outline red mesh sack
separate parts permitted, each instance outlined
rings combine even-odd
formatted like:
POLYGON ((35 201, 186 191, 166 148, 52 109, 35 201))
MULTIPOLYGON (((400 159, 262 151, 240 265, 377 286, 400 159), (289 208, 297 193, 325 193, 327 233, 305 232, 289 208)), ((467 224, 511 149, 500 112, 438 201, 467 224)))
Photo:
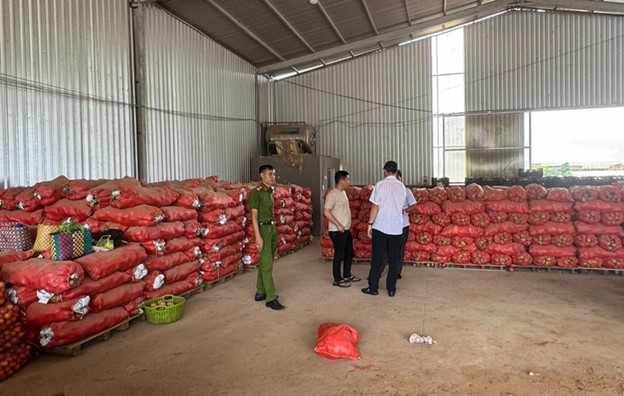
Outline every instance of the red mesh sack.
POLYGON ((429 191, 425 188, 415 188, 411 190, 418 204, 422 204, 429 201, 429 191))
POLYGON ((130 317, 128 313, 123 307, 118 307, 99 313, 92 313, 86 316, 81 321, 69 321, 53 323, 42 328, 40 334, 40 344, 46 348, 50 348, 67 345, 82 340, 118 324, 130 317))
POLYGON ((2 210, 13 211, 18 210, 18 202, 17 197, 26 189, 22 187, 15 187, 0 191, 0 209, 2 210))
POLYGON ((612 258, 605 258, 602 263, 605 268, 619 269, 623 269, 624 267, 624 258, 620 258, 614 257, 612 258))
POLYGON ((622 199, 622 193, 617 186, 608 185, 598 187, 599 197, 602 200, 608 202, 620 202, 622 199))
POLYGON ((205 237, 207 234, 207 228, 201 225, 198 221, 194 220, 190 220, 183 222, 184 228, 184 235, 188 238, 201 237, 205 237))
POLYGON ((483 188, 480 185, 473 183, 466 186, 465 191, 467 199, 471 200, 472 201, 483 201, 485 197, 485 193, 483 188))
POLYGON ((414 214, 410 216, 410 221, 415 224, 420 225, 426 224, 430 219, 430 216, 425 215, 421 214, 414 214))
POLYGON ((442 230, 441 235, 449 237, 456 236, 460 236, 472 238, 476 238, 484 234, 484 229, 479 227, 475 227, 471 225, 461 226, 453 225, 449 225, 442 230))
POLYGON ((503 223, 498 224, 492 223, 485 228, 483 235, 486 236, 493 236, 496 234, 501 232, 518 233, 526 230, 529 226, 525 224, 515 224, 508 221, 503 223))
POLYGON ((148 256, 145 260, 145 266, 150 272, 155 271, 165 271, 176 266, 183 264, 189 261, 187 256, 181 252, 175 252, 177 253, 168 254, 164 256, 160 257, 156 256, 148 256))
POLYGON ((537 184, 532 184, 526 185, 525 189, 527 194, 527 199, 530 200, 541 200, 546 199, 547 195, 548 195, 548 191, 544 186, 537 184))
POLYGON ((601 268, 603 265, 604 261, 602 257, 593 257, 591 258, 579 258, 579 265, 580 267, 589 268, 601 268))
POLYGON ((145 299, 147 300, 163 296, 168 294, 179 295, 183 294, 197 287, 196 284, 192 283, 187 279, 180 281, 169 284, 166 284, 159 289, 151 291, 145 292, 145 299))
POLYGON ((481 250, 485 250, 490 244, 494 243, 492 237, 479 237, 475 239, 475 243, 477 247, 481 250))
POLYGON ((165 279, 167 283, 173 283, 187 278, 191 274, 195 272, 200 272, 201 267, 198 261, 194 260, 177 266, 163 272, 165 279))
POLYGON ((479 251, 478 251, 471 254, 471 261, 473 264, 482 265, 490 263, 491 258, 489 254, 487 252, 479 251))
POLYGON ((411 257, 413 261, 418 262, 422 262, 431 260, 430 259, 430 253, 421 251, 415 251, 411 253, 411 257))
POLYGON ((111 206, 120 209, 132 208, 141 205, 145 205, 159 207, 168 206, 174 203, 180 194, 167 187, 144 187, 140 185, 131 185, 121 184, 117 189, 112 192, 111 197, 111 206))
POLYGON ((534 263, 536 266, 545 267, 549 267, 556 266, 557 264, 557 258, 552 256, 533 256, 534 258, 534 263))
POLYGON ((533 263, 533 259, 531 255, 530 254, 526 252, 521 252, 523 253, 518 253, 512 256, 512 262, 514 265, 523 266, 528 266, 532 264, 533 263))
POLYGON ((485 250, 488 253, 492 255, 498 254, 501 255, 506 255, 511 256, 525 252, 526 252, 525 246, 517 243, 509 243, 505 244, 493 243, 489 244, 485 250))
POLYGON ((624 212, 610 212, 602 214, 601 219, 601 223, 606 226, 620 226, 624 221, 624 212))
POLYGON ((433 216, 442 212, 442 210, 438 203, 431 202, 426 202, 421 204, 417 204, 413 211, 411 213, 417 214, 421 214, 429 216, 433 216))
POLYGON ((511 266, 513 262, 511 256, 502 254, 493 254, 491 255, 491 259, 490 261, 492 265, 501 266, 511 266))
POLYGON ((599 242, 597 236, 593 234, 577 234, 574 238, 574 244, 578 247, 593 247, 598 246, 599 242))
POLYGON ((550 188, 547 195, 546 199, 550 201, 565 202, 574 202, 574 198, 568 189, 555 187, 556 188, 550 188))
MULTIPOLYGON (((525 201, 518 202, 510 200, 502 200, 500 201, 491 201, 485 202, 485 207, 488 211, 492 211, 510 213, 529 213, 529 207, 527 202, 525 201)), ((530 201, 533 202, 538 202, 536 201, 530 201)))
MULTIPOLYGON (((201 211, 211 211, 217 209, 225 209, 229 207, 233 207, 237 206, 237 202, 232 197, 225 193, 221 192, 213 192, 207 191, 198 194, 199 197, 202 204, 201 211)), ((277 198, 274 193, 274 199, 277 198)))
POLYGON ((570 188, 570 192, 572 193, 573 197, 576 202, 587 202, 595 200, 599 198, 599 192, 596 187, 588 186, 575 186, 570 188))
POLYGON ((483 212, 481 213, 473 214, 471 217, 471 224, 476 227, 480 227, 484 228, 488 226, 489 225, 491 221, 488 214, 483 212))
MULTIPOLYGON (((345 191, 349 200, 360 200, 361 188, 356 186, 349 186, 345 191)), ((297 186, 293 186, 292 190, 291 191, 291 195, 296 198, 300 195, 301 195, 303 190, 301 187, 297 186)))
POLYGON ((454 263, 461 264, 469 264, 471 259, 471 252, 462 251, 461 252, 454 254, 451 259, 454 263))
POLYGON ((452 243, 452 238, 450 237, 438 235, 436 235, 433 240, 434 244, 438 246, 444 246, 451 245, 452 243))
POLYGON ((410 225, 410 233, 412 233, 427 232, 433 235, 437 235, 440 234, 443 228, 442 226, 437 225, 430 221, 423 225, 411 224, 410 225))
POLYGON ((531 212, 550 212, 548 213, 557 212, 569 212, 573 210, 573 206, 572 202, 563 202, 544 200, 534 200, 529 202, 529 207, 531 212))
POLYGON ((506 191, 507 195, 507 199, 508 199, 515 202, 522 202, 527 200, 527 195, 526 190, 521 186, 517 185, 510 188, 506 191))
POLYGON ((113 192, 119 188, 121 184, 140 186, 142 182, 130 177, 125 177, 122 179, 110 180, 95 187, 90 190, 85 198, 88 203, 93 206, 98 206, 102 208, 110 206, 111 197, 113 192))
POLYGON ((557 259, 557 266, 563 268, 576 268, 578 265, 578 258, 571 256, 573 257, 561 257, 557 259))
POLYGON ((434 188, 429 190, 429 200, 434 203, 439 204, 439 205, 446 201, 448 197, 447 193, 444 187, 436 187, 434 188))
POLYGON ((431 219, 432 223, 436 225, 444 227, 445 226, 449 225, 451 222, 451 216, 444 213, 440 213, 432 216, 431 219))
POLYGON ((550 214, 549 212, 541 211, 536 211, 529 214, 528 221, 529 225, 542 225, 546 223, 550 220, 550 214))
POLYGON ((454 187, 450 187, 447 192, 448 199, 453 202, 462 202, 466 200, 466 192, 463 187, 455 186, 454 187))
MULTIPOLYGON (((446 245, 448 246, 439 246, 436 251, 435 254, 438 256, 448 258, 448 261, 439 261, 442 262, 446 262, 450 261, 450 257, 460 252, 462 250, 451 245, 446 245)), ((436 261, 435 258, 434 261, 436 261)))
POLYGON ((166 249, 167 253, 172 253, 186 251, 196 246, 200 246, 203 243, 201 239, 197 238, 190 239, 185 237, 179 237, 173 239, 166 242, 166 249))
POLYGON ((533 236, 533 243, 536 245, 544 246, 546 245, 550 245, 552 240, 552 236, 548 234, 542 234, 544 235, 539 235, 533 236))
MULTIPOLYGON (((22 308, 24 308, 38 301, 37 291, 28 287, 24 286, 16 285, 12 285, 9 291, 9 299, 13 304, 18 305, 22 308)), ((0 306, 1 311, 5 303, 4 301, 0 306)), ((17 319, 17 311, 15 315, 17 319)), ((3 327, 0 325, 0 329, 3 327)))
POLYGON ((474 239, 472 238, 456 236, 452 238, 452 242, 451 242, 454 247, 461 249, 463 249, 474 242, 474 239))
POLYGON ((165 217, 163 211, 157 207, 145 205, 141 205, 126 209, 120 209, 112 207, 109 207, 97 210, 93 215, 93 219, 100 221, 106 221, 113 222, 128 226, 143 226, 147 227, 156 225, 162 221, 165 217))
POLYGON ((484 200, 487 201, 498 201, 505 200, 507 197, 506 191, 503 189, 497 188, 493 188, 489 186, 485 186, 487 187, 484 187, 484 200))
POLYGON ((211 239, 216 239, 221 238, 227 235, 240 231, 242 229, 238 225, 234 223, 229 222, 224 225, 210 225, 206 228, 208 229, 207 237, 211 239))
POLYGON ((430 243, 433 241, 433 237, 430 233, 424 232, 420 233, 416 233, 415 236, 415 240, 420 244, 425 245, 430 243))
POLYGON ((450 262, 451 260, 451 256, 443 256, 436 253, 431 255, 431 260, 434 262, 441 264, 445 264, 450 262))
POLYGON ((62 300, 64 301, 73 299, 82 295, 94 296, 95 295, 117 287, 132 281, 132 276, 124 272, 115 272, 98 280, 93 280, 89 277, 85 278, 81 285, 62 294, 62 300))
POLYGON ((622 249, 622 243, 620 237, 613 235, 601 235, 598 239, 600 247, 607 251, 611 252, 622 249))
POLYGON ((600 212, 596 211, 591 211, 587 210, 585 211, 581 211, 577 212, 577 214, 579 221, 589 224, 596 224, 600 222, 601 222, 602 217, 600 212))
POLYGON ((453 224, 460 226, 468 225, 471 224, 470 217, 470 215, 458 212, 455 212, 451 217, 453 224))
POLYGON ((529 247, 529 253, 535 257, 540 256, 564 257, 575 256, 576 254, 576 248, 572 247, 559 247, 552 245, 547 245, 543 246, 537 245, 533 245, 529 247))
POLYGON ((507 212, 493 211, 488 211, 487 213, 489 217, 491 223, 500 224, 506 222, 508 219, 508 214, 507 212))
POLYGON ((533 239, 528 231, 521 231, 523 232, 513 233, 512 236, 512 240, 517 243, 524 245, 526 247, 530 246, 532 243, 532 239, 533 239))
POLYGON ((143 295, 146 283, 140 280, 139 282, 122 285, 99 294, 95 295, 91 298, 90 307, 93 313, 101 312, 116 307, 121 307, 143 295))
POLYGON ((318 340, 314 351, 319 355, 331 359, 340 359, 344 358, 357 360, 361 358, 356 346, 360 341, 360 337, 357 330, 345 324, 323 323, 318 327, 318 340))
POLYGON ((562 247, 568 247, 573 245, 574 243, 574 235, 572 234, 559 234, 557 235, 553 235, 552 237, 551 244, 555 246, 562 247))
POLYGON ((8 363, 0 368, 0 381, 1 381, 15 373, 29 361, 32 355, 32 348, 30 344, 25 343, 21 343, 0 353, 0 361, 8 363))
POLYGON ((575 222, 573 229, 570 233, 574 233, 574 227, 577 233, 582 234, 608 235, 616 235, 624 238, 624 230, 619 226, 605 226, 601 224, 588 224, 581 222, 575 222))
POLYGON ((26 335, 26 332, 22 324, 18 322, 12 324, 7 326, 5 330, 0 332, 0 352, 4 352, 22 343, 26 335))
POLYGON ((67 199, 60 199, 55 203, 44 208, 44 212, 46 217, 53 220, 63 220, 70 218, 75 222, 84 222, 92 213, 92 208, 85 200, 75 201, 67 199))
POLYGON ((245 207, 241 205, 231 208, 229 208, 225 209, 226 216, 230 219, 234 219, 245 216, 245 207))
POLYGON ((509 232, 503 231, 505 232, 499 232, 493 235, 493 241, 497 244, 505 244, 512 243, 512 236, 510 232, 509 232))
POLYGON ((80 179, 76 180, 70 180, 64 185, 63 189, 63 193, 67 199, 72 200, 82 200, 86 198, 90 190, 100 185, 104 184, 108 180, 89 180, 80 179))
POLYGON ((108 251, 98 252, 81 257, 75 260, 81 266, 91 279, 98 280, 112 274, 117 271, 125 271, 143 262, 148 257, 143 247, 137 244, 130 244, 108 251))
MULTIPOLYGON (((83 222, 82 221, 83 226, 90 229, 92 234, 97 234, 109 230, 119 230, 123 232, 127 231, 129 227, 127 226, 112 222, 99 221, 92 218, 90 218, 83 222)), ((48 224, 51 225, 59 225, 57 224, 48 224)), ((47 225, 47 221, 43 223, 47 225)))
POLYGON ((75 320, 82 318, 89 310, 89 297, 83 296, 66 301, 46 304, 37 302, 30 305, 26 308, 25 321, 25 325, 29 327, 40 327, 50 323, 75 320))
POLYGON ((620 202, 609 202, 601 200, 593 200, 595 201, 581 202, 576 202, 574 205, 574 209, 577 211, 582 211, 586 210, 604 212, 620 212, 624 211, 624 203, 620 202))
POLYGON ((34 190, 34 196, 40 201, 42 206, 47 206, 52 204, 56 202, 64 197, 64 188, 69 181, 65 176, 59 176, 53 180, 44 182, 37 183, 33 186, 34 190))
POLYGON ((509 221, 515 224, 520 225, 527 225, 528 223, 528 219, 529 215, 528 214, 510 213, 508 217, 509 221))
POLYGON ((34 188, 31 187, 24 190, 16 196, 17 205, 18 209, 28 212, 32 212, 41 209, 43 206, 40 200, 34 196, 35 192, 34 188))
POLYGON ((567 223, 571 222, 572 218, 572 213, 570 212, 553 212, 555 213, 551 213, 550 219, 555 222, 567 223))
POLYGON ((533 226, 529 226, 529 231, 531 235, 556 234, 575 234, 575 227, 570 223, 566 223, 548 222, 542 225, 533 226))
POLYGON ((197 220, 198 214, 196 210, 178 206, 166 206, 161 208, 164 215, 164 220, 168 222, 180 221, 193 220, 197 220))
POLYGON ((184 235, 185 231, 184 223, 180 222, 173 222, 171 223, 161 223, 155 226, 149 227, 130 227, 125 233, 125 240, 132 242, 140 242, 160 239, 169 240, 184 235))
POLYGON ((27 250, 29 251, 17 252, 10 251, 4 252, 0 252, 0 269, 2 268, 2 264, 10 263, 18 261, 23 261, 28 259, 32 257, 35 252, 31 250, 27 250))
POLYGON ((70 261, 57 261, 46 259, 40 259, 35 258, 24 261, 4 264, 0 273, 0 278, 9 284, 25 286, 37 290, 42 289, 54 294, 60 294, 78 286, 82 281, 84 277, 84 271, 80 264, 70 261))
POLYGON ((374 186, 372 185, 368 185, 361 188, 360 200, 365 202, 369 201, 371 195, 374 188, 374 186))
POLYGON ((406 245, 405 250, 409 252, 413 252, 422 251, 429 253, 435 253, 437 249, 436 245, 432 243, 426 244, 421 244, 417 242, 407 242, 406 245))
POLYGON ((182 207, 187 209, 196 210, 201 207, 201 202, 197 194, 190 189, 190 187, 185 188, 173 188, 173 190, 179 194, 178 197, 172 206, 178 207, 182 207))
POLYGON ((16 222, 28 225, 37 225, 42 223, 44 219, 44 209, 41 209, 31 212, 24 211, 20 210, 14 211, 0 211, 0 222, 16 222))
POLYGON ((480 213, 485 211, 484 203, 482 202, 471 201, 455 202, 449 201, 445 201, 442 205, 442 209, 446 214, 451 215, 457 212, 470 215, 480 213))

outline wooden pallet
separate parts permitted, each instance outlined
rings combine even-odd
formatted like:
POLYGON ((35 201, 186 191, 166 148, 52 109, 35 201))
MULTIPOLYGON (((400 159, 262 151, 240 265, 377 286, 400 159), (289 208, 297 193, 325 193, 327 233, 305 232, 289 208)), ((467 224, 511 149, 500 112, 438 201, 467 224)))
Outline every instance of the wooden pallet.
POLYGON ((137 314, 110 328, 69 345, 57 347, 50 349, 43 349, 43 352, 47 354, 76 357, 80 355, 83 347, 92 342, 103 341, 109 340, 112 336, 112 332, 120 332, 128 330, 132 321, 137 320, 144 320, 144 314, 137 314))
POLYGON ((586 274, 591 273, 589 274, 611 275, 615 275, 624 276, 624 269, 620 269, 598 268, 590 268, 578 267, 577 269, 580 274, 586 274))

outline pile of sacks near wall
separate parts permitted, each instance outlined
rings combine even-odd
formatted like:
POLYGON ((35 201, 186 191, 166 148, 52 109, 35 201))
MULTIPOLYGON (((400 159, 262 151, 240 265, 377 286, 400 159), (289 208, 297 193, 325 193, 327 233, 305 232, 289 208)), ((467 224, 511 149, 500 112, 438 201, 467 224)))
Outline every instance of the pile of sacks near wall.
MULTIPOLYGON (((410 216, 410 231, 404 257, 405 261, 507 266, 522 266, 603 268, 618 269, 624 268, 624 250, 622 246, 624 211, 621 185, 610 185, 597 187, 547 188, 537 184, 508 187, 485 187, 472 184, 465 187, 414 188, 413 192, 418 204, 410 216)), ((366 259, 371 258, 371 244, 365 232, 370 206, 369 199, 373 186, 364 186, 358 195, 353 192, 349 194, 353 218, 359 220, 352 227, 356 257, 366 259)), ((322 257, 333 257, 331 241, 325 231, 321 237, 322 257)))
MULTIPOLYGON (((7 282, 10 301, 19 308, 29 341, 48 348, 71 344, 118 324, 138 314, 142 301, 168 294, 182 294, 206 282, 210 282, 242 269, 243 252, 249 239, 245 231, 248 220, 245 207, 247 194, 252 185, 219 181, 217 177, 146 184, 130 177, 114 180, 69 180, 62 176, 51 181, 39 183, 29 188, 16 188, 0 191, 0 222, 16 222, 36 227, 41 234, 52 232, 62 223, 69 221, 83 225, 95 236, 106 232, 119 236, 114 249, 98 251, 72 260, 60 261, 51 260, 49 251, 5 252, 0 265, 0 279, 7 282)), ((295 244, 307 241, 311 235, 311 203, 309 190, 296 186, 280 188, 280 197, 276 204, 297 209, 296 214, 281 212, 277 217, 290 227, 288 235, 280 234, 280 240, 295 244), (291 194, 296 191, 296 200, 284 202, 284 188, 291 194)))

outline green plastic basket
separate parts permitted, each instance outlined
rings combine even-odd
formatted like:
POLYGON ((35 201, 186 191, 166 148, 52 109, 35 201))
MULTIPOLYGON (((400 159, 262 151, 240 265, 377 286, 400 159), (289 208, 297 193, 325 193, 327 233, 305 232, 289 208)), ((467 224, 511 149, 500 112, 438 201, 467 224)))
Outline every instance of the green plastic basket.
POLYGON ((185 304, 185 298, 169 294, 163 296, 145 301, 143 306, 148 323, 153 324, 167 324, 172 323, 182 318, 185 304), (150 303, 158 303, 158 301, 173 302, 173 305, 169 306, 164 305, 155 307, 150 307, 150 303))

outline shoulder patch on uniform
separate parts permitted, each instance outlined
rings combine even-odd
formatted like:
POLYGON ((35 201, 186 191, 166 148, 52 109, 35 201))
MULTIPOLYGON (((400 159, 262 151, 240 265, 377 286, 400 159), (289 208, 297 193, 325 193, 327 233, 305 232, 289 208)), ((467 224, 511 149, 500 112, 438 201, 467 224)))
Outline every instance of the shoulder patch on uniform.
POLYGON ((259 185, 256 189, 257 191, 261 191, 262 189, 262 185, 259 185))

